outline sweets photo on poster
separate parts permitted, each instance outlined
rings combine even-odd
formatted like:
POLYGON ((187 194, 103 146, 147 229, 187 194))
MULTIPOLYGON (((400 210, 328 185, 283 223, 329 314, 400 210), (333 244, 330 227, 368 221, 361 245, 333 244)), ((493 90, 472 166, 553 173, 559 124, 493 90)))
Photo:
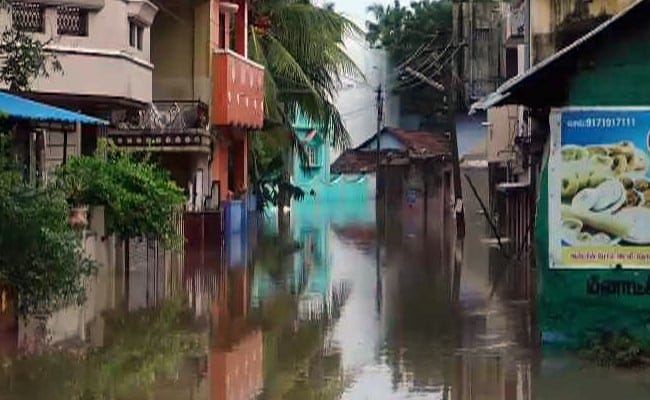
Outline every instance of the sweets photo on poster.
POLYGON ((642 149, 633 142, 624 140, 616 143, 587 145, 563 144, 561 148, 561 207, 562 247, 635 246, 650 246, 650 181, 648 177, 649 159, 647 148, 642 149))

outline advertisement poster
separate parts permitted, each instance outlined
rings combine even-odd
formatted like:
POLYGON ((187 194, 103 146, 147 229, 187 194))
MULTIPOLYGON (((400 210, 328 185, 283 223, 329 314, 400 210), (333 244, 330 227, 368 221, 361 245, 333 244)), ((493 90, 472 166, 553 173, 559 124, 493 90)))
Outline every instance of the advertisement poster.
POLYGON ((650 146, 650 109, 613 108, 609 109, 566 109, 553 112, 551 119, 551 150, 549 164, 549 229, 551 268, 562 269, 616 268, 629 269, 650 269, 650 146))

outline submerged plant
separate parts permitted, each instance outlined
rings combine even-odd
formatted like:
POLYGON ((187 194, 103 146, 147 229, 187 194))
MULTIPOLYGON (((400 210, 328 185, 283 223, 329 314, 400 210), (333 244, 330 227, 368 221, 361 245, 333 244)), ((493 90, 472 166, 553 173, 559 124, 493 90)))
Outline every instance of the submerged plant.
POLYGON ((105 322, 105 333, 104 346, 100 349, 81 351, 52 351, 25 358, 10 359, 0 366, 0 387, 4 387, 2 394, 14 398, 82 399, 139 398, 136 394, 150 390, 159 382, 177 377, 179 367, 184 358, 197 354, 204 354, 206 345, 204 336, 194 332, 186 322, 191 318, 184 303, 179 300, 167 300, 160 308, 144 310, 126 314, 109 313, 103 317, 105 322))
POLYGON ((650 364, 650 346, 646 343, 638 339, 634 338, 626 332, 609 332, 603 334, 593 341, 587 349, 582 351, 583 356, 587 359, 597 363, 602 366, 628 368, 637 367, 650 364))

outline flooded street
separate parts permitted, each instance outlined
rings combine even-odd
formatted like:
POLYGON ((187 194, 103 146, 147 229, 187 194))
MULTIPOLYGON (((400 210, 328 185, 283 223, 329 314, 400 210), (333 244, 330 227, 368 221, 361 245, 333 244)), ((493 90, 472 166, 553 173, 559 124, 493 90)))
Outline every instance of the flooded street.
MULTIPOLYGON (((444 231, 450 220, 421 224, 419 220, 389 209, 388 216, 377 221, 374 202, 329 205, 305 204, 292 208, 290 235, 277 235, 272 226, 230 243, 221 251, 187 255, 186 264, 151 259, 156 249, 149 249, 145 262, 132 263, 127 280, 119 267, 102 269, 94 280, 86 305, 55 314, 44 327, 34 321, 12 333, 3 331, 0 352, 0 400, 37 399, 442 399, 466 400, 587 399, 648 399, 650 380, 645 372, 617 372, 588 365, 567 353, 538 350, 540 334, 535 325, 530 280, 506 263, 484 238, 490 237, 478 203, 466 189, 467 225, 462 273, 453 268, 453 247, 444 231)), ((481 172, 471 174, 480 184, 481 172)))

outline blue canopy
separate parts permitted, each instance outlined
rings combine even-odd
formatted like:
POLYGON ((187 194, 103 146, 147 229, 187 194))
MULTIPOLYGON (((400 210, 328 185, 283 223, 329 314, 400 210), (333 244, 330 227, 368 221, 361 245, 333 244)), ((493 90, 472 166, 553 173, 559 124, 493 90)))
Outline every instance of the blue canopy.
POLYGON ((49 105, 24 98, 4 92, 0 92, 0 115, 11 119, 24 120, 31 120, 43 122, 77 123, 88 125, 108 125, 108 122, 103 120, 49 105))

